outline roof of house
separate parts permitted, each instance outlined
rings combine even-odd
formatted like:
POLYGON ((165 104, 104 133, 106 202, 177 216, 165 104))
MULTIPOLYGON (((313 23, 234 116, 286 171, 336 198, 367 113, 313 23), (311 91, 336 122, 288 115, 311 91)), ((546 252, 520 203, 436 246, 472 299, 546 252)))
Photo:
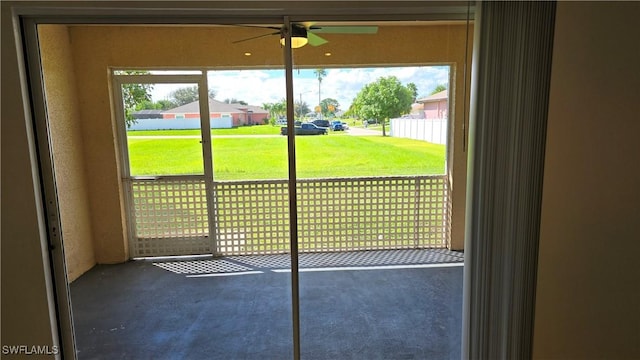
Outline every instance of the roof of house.
POLYGON ((415 100, 417 101, 415 102, 421 103, 430 102, 434 102, 448 99, 448 89, 442 91, 420 99, 415 100))
MULTIPOLYGON (((217 113, 242 113, 245 112, 238 107, 242 105, 230 104, 223 102, 210 98, 209 101, 209 111, 217 113)), ((199 101, 195 101, 172 109, 164 111, 163 113, 199 113, 200 110, 199 105, 199 101)), ((254 107, 250 105, 248 105, 243 107, 254 107)), ((262 112, 266 112, 262 108, 262 112)))
POLYGON ((258 106, 252 105, 245 105, 237 103, 233 103, 229 105, 235 106, 237 109, 251 111, 254 113, 268 113, 268 111, 258 106))
POLYGON ((419 111, 424 110, 424 105, 425 104, 416 102, 411 105, 411 110, 414 111, 419 111))
POLYGON ((162 112, 162 110, 154 110, 144 109, 146 110, 141 110, 133 112, 132 113, 133 118, 138 119, 145 119, 163 117, 160 115, 162 112))

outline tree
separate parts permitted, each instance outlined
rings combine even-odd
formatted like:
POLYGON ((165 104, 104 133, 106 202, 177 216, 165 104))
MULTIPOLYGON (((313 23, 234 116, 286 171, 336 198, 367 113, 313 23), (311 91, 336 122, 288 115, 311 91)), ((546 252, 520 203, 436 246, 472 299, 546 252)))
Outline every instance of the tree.
POLYGON ((325 78, 327 74, 327 73, 325 69, 318 69, 314 70, 314 74, 315 74, 318 80, 318 105, 322 106, 321 105, 321 83, 324 77, 325 78))
POLYGON ((274 103, 264 103, 262 106, 264 109, 269 111, 271 119, 272 118, 276 118, 281 117, 286 115, 286 101, 287 100, 283 99, 278 102, 274 103))
POLYGON ((306 102, 302 101, 297 101, 294 105, 294 109, 296 117, 301 118, 305 116, 306 114, 310 112, 310 110, 309 106, 306 102))
POLYGON ((406 86, 412 93, 412 103, 416 103, 415 102, 417 98, 418 92, 417 86, 413 83, 410 83, 406 86))
POLYGON ((155 103, 158 105, 158 109, 162 110, 166 110, 177 107, 176 106, 176 104, 169 100, 159 100, 159 101, 155 103))
MULTIPOLYGON (((122 84, 122 92, 125 114, 125 123, 128 128, 137 122, 133 116, 133 112, 136 111, 139 104, 151 101, 151 90, 154 88, 149 84, 122 84)), ((148 74, 148 71, 137 71, 124 71, 124 74, 129 75, 137 75, 148 74)))
POLYGON ((236 98, 232 98, 230 99, 228 98, 224 100, 225 103, 232 104, 248 105, 248 103, 242 100, 237 100, 236 98))
MULTIPOLYGON (((178 106, 184 105, 199 100, 199 95, 198 86, 190 86, 192 87, 180 88, 175 90, 171 92, 169 96, 171 101, 178 106)), ((215 98, 215 91, 209 90, 208 94, 210 98, 215 98)))
POLYGON ((143 101, 137 104, 136 103, 135 109, 136 111, 143 110, 158 110, 160 105, 149 100, 143 100, 143 101))
POLYGON ((331 117, 335 116, 335 112, 339 110, 339 104, 337 100, 332 98, 324 98, 320 103, 321 113, 326 117, 331 117))
POLYGON ((274 104, 274 109, 277 115, 281 117, 285 117, 287 112, 287 106, 286 99, 283 98, 278 102, 274 104))
POLYGON ((447 90, 447 86, 444 84, 438 84, 434 89, 429 95, 432 95, 442 91, 447 90))
POLYGON ((383 129, 383 136, 386 136, 385 125, 388 119, 410 112, 414 94, 412 89, 404 85, 394 76, 379 78, 376 82, 368 84, 360 91, 354 100, 350 110, 363 119, 376 119, 382 121, 383 129))
POLYGON ((270 103, 263 103, 261 106, 261 108, 269 112, 269 116, 270 118, 272 117, 271 114, 271 108, 272 104, 270 103))
POLYGON ((136 111, 143 110, 167 110, 176 107, 176 105, 170 101, 168 100, 160 100, 156 102, 153 102, 149 100, 143 100, 143 101, 137 104, 135 108, 136 111))

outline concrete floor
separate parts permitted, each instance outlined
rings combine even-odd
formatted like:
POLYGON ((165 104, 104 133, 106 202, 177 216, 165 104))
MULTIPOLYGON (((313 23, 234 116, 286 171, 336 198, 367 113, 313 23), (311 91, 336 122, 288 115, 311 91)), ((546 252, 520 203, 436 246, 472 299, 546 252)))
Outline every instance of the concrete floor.
MULTIPOLYGON (((118 265, 98 265, 70 285, 78 356, 82 359, 292 359, 290 273, 287 269, 288 255, 275 255, 177 261, 133 261, 118 265)), ((393 251, 329 254, 304 254, 300 256, 301 342, 302 359, 460 359, 463 268, 460 264, 462 254, 440 250, 404 250, 393 251)))

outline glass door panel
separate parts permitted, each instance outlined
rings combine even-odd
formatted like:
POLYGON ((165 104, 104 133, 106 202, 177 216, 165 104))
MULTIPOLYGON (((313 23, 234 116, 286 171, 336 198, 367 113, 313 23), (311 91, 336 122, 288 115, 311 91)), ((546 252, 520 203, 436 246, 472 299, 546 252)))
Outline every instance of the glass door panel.
POLYGON ((116 76, 122 102, 121 138, 125 140, 122 151, 122 162, 125 167, 128 208, 130 257, 193 255, 207 254, 212 252, 209 215, 211 206, 207 192, 209 186, 204 178, 205 167, 202 131, 201 105, 199 99, 203 75, 180 75, 152 74, 147 71, 118 71, 116 76))
POLYGON ((127 149, 129 161, 129 175, 134 176, 189 175, 204 175, 204 167, 198 85, 185 83, 138 83, 122 84, 125 112, 127 149), (152 97, 136 96, 140 93, 148 93, 152 97))
POLYGON ((215 312, 225 318, 213 331, 202 335, 216 340, 216 358, 285 359, 292 357, 292 327, 289 231, 289 210, 287 154, 287 138, 279 133, 286 111, 284 101, 286 92, 282 52, 277 31, 282 25, 276 24, 250 24, 219 27, 224 36, 218 39, 226 50, 212 58, 212 66, 208 68, 207 77, 210 105, 212 168, 212 200, 215 205, 212 219, 214 226, 216 258, 238 269, 208 279, 213 287, 222 283, 226 284, 215 297, 219 303, 215 312))
MULTIPOLYGON (((297 112, 296 154, 300 277, 301 358, 440 358, 459 357, 461 321, 462 277, 460 257, 447 251, 449 228, 449 180, 448 176, 449 114, 453 97, 448 96, 455 62, 448 32, 452 27, 465 33, 464 22, 458 27, 415 22, 299 22, 307 32, 308 44, 294 50, 294 93, 297 112), (455 263, 453 268, 439 266, 434 254, 455 263)), ((464 59, 464 43, 455 51, 462 51, 460 58, 464 59)))
MULTIPOLYGON (((199 100, 174 105, 168 109, 130 112, 138 121, 123 133, 127 157, 123 162, 130 173, 130 199, 135 209, 131 218, 136 234, 151 230, 170 228, 159 235, 135 236, 136 255, 145 257, 206 254, 210 256, 184 259, 170 257, 151 261, 170 276, 184 277, 179 286, 168 291, 189 291, 189 301, 179 307, 199 315, 186 322, 176 318, 172 326, 178 339, 183 331, 192 329, 190 341, 201 345, 193 347, 175 343, 176 355, 168 351, 168 356, 230 358, 290 358, 292 353, 292 328, 287 149, 287 138, 279 134, 286 111, 283 57, 278 36, 259 36, 275 32, 271 23, 229 26, 216 25, 205 28, 207 35, 220 51, 210 58, 207 67, 197 75, 178 70, 163 76, 197 76, 199 100), (186 206, 188 222, 177 219, 175 208, 186 206), (191 229, 194 222, 202 230, 194 233, 175 233, 173 229, 191 229), (154 122, 142 117, 156 115, 154 126, 166 124, 166 128, 141 127, 154 122), (192 120, 198 118, 198 126, 180 126, 192 120), (149 252, 150 248, 162 247, 163 252, 149 252)), ((190 98, 191 85, 168 80, 165 84, 153 83, 151 103, 172 102, 178 98, 190 98)), ((151 75, 161 73, 152 69, 151 75)), ((185 57, 185 64, 193 64, 185 57)))

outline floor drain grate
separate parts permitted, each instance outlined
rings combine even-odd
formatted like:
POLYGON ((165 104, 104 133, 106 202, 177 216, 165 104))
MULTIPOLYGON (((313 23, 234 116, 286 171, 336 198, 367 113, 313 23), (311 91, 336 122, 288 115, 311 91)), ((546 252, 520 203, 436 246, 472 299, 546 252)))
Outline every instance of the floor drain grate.
POLYGON ((217 259, 213 260, 178 261, 172 262, 156 262, 154 265, 163 269, 179 274, 194 274, 217 273, 239 272, 252 270, 251 268, 233 263, 222 259, 217 259))

